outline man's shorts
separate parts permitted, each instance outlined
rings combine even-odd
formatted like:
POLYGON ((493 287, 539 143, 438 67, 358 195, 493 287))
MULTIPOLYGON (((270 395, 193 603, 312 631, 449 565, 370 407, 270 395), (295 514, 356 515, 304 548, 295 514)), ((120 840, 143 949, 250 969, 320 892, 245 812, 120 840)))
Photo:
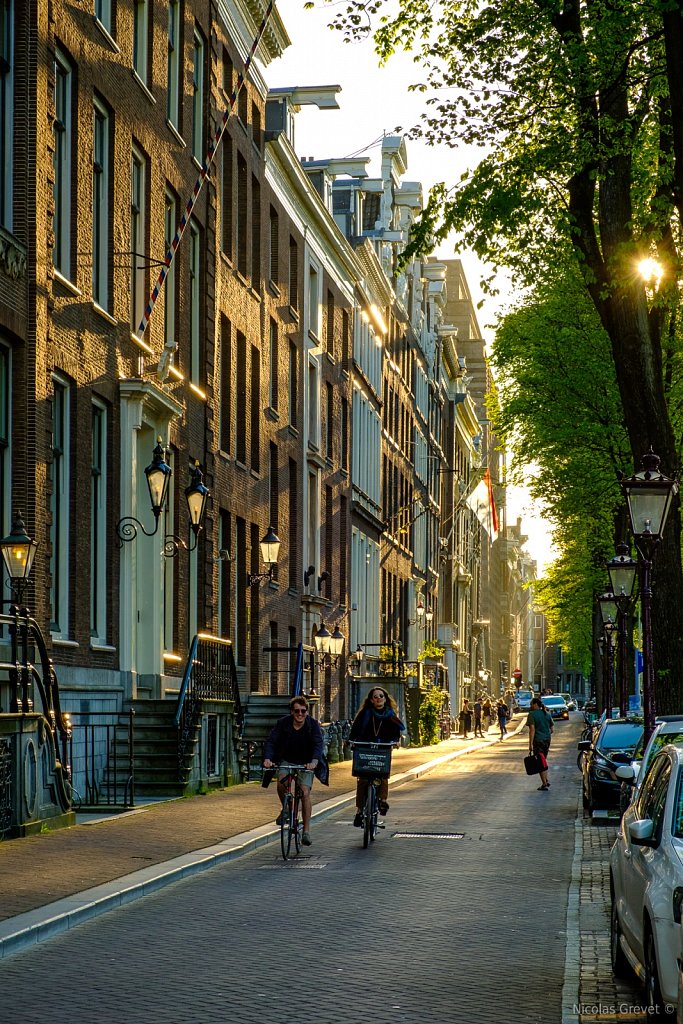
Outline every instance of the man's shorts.
POLYGON ((542 752, 544 755, 548 755, 550 744, 550 739, 538 739, 534 738, 533 743, 533 752, 536 753, 542 752))
MULTIPOLYGON (((297 772, 299 778, 300 784, 311 789, 313 784, 314 776, 314 772, 306 770, 297 772)), ((287 777, 290 773, 286 770, 278 770, 278 780, 281 780, 287 777)))

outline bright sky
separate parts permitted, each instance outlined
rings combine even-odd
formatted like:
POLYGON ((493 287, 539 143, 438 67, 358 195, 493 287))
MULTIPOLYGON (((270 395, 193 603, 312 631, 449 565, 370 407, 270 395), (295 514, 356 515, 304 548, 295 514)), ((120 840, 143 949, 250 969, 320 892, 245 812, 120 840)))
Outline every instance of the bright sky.
MULTIPOLYGON (((339 110, 319 110, 315 107, 303 107, 295 121, 295 147, 299 156, 319 159, 366 155, 370 157, 369 175, 378 177, 382 136, 396 133, 398 127, 404 132, 419 122, 425 106, 425 94, 408 92, 408 86, 421 80, 421 69, 410 56, 397 52, 385 68, 380 68, 370 40, 356 45, 344 43, 342 34, 327 27, 337 6, 324 8, 318 0, 316 10, 304 11, 304 0, 278 0, 277 6, 293 45, 264 71, 270 88, 310 85, 341 85, 342 91, 338 94, 339 110)), ((429 187, 440 181, 455 182, 466 169, 478 161, 482 153, 473 147, 452 148, 427 146, 421 139, 407 140, 408 168, 404 180, 421 182, 426 196, 429 187)), ((442 258, 461 257, 474 303, 484 302, 477 316, 484 336, 490 343, 493 336, 492 325, 511 300, 505 281, 500 282, 501 296, 496 299, 485 297, 481 287, 482 276, 488 276, 485 268, 472 253, 457 249, 455 238, 452 243, 440 246, 435 253, 442 258)), ((518 488, 508 488, 508 521, 513 524, 521 514, 529 539, 526 550, 537 560, 539 575, 549 559, 549 536, 545 524, 534 515, 527 492, 518 488)))

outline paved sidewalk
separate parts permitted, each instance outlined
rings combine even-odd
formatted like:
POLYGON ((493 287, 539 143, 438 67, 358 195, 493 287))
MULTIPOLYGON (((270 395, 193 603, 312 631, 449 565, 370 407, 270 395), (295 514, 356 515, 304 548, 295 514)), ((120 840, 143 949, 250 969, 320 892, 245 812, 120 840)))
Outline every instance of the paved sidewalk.
MULTIPOLYGON (((0 957, 6 956, 107 910, 147 894, 175 881, 278 839, 279 831, 274 821, 278 807, 274 786, 264 792, 259 783, 249 783, 199 796, 144 805, 132 811, 65 829, 0 843, 0 874, 5 880, 0 908, 0 957)), ((491 729, 485 739, 452 738, 431 747, 401 749, 393 753, 391 787, 411 780, 444 762, 500 741, 498 731, 491 729)), ((350 760, 331 766, 329 787, 313 785, 313 821, 354 803, 355 789, 350 760)), ((524 716, 516 716, 511 731, 524 729, 524 716)))

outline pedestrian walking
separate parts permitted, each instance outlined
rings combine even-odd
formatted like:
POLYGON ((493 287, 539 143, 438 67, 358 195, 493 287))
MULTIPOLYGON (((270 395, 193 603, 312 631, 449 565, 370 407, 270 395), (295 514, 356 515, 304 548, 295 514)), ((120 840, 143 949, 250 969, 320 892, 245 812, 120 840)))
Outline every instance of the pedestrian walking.
POLYGON ((474 734, 475 738, 478 736, 483 738, 482 725, 482 704, 481 697, 477 697, 473 706, 474 716, 474 734))
MULTIPOLYGON (((531 709, 527 718, 527 725, 529 729, 529 754, 541 754, 547 758, 553 730, 552 716, 544 709, 541 697, 534 697, 531 702, 531 709)), ((541 784, 538 791, 547 791, 550 786, 547 769, 540 772, 541 784)))
POLYGON ((508 706, 502 698, 498 701, 497 708, 497 714, 501 737, 502 740, 507 734, 508 706))
POLYGON ((464 698, 462 708, 459 715, 461 728, 464 738, 468 738, 468 734, 472 728, 472 710, 469 704, 468 698, 464 698))
POLYGON ((482 710, 483 728, 485 733, 488 733, 491 724, 493 713, 491 699, 487 696, 483 702, 482 710))

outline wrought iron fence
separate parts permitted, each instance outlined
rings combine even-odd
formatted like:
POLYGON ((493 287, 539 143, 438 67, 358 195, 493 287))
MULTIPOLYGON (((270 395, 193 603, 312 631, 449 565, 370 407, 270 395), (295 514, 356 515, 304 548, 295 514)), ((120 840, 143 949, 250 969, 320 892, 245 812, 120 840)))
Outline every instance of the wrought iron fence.
POLYGON ((127 712, 71 712, 72 732, 70 743, 70 753, 74 806, 78 809, 109 807, 121 807, 126 808, 134 806, 134 710, 127 712))
POLYGON ((190 753, 201 713, 202 700, 232 701, 239 731, 243 721, 243 713, 237 680, 237 675, 231 642, 220 638, 199 634, 193 638, 178 700, 175 722, 178 729, 178 760, 180 769, 187 767, 185 762, 190 753))
POLYGON ((0 738, 0 839, 8 832, 11 826, 12 816, 12 738, 0 738))

